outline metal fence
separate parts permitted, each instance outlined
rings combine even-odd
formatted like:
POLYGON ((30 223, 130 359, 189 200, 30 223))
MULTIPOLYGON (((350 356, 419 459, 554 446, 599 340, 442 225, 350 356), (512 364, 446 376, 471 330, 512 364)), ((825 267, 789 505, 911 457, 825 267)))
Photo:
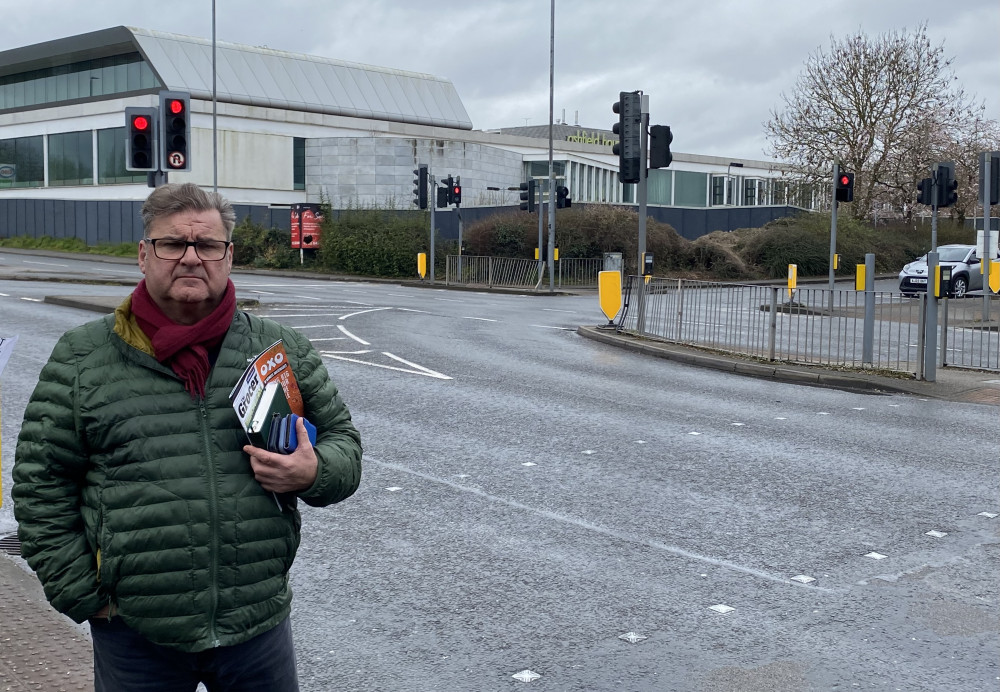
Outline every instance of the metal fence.
MULTIPOLYGON (((868 367, 921 374, 922 370, 924 295, 909 299, 890 292, 867 292, 842 289, 799 288, 791 294, 782 286, 732 284, 679 279, 649 279, 633 276, 627 279, 625 306, 619 317, 619 329, 640 335, 774 361, 854 367, 868 367)), ((940 301, 938 328, 939 364, 988 370, 1000 370, 1000 346, 995 315, 1000 317, 1000 297, 991 296, 987 301, 980 297, 940 301)))
MULTIPOLYGON (((527 259, 481 256, 449 255, 446 258, 446 284, 456 284, 477 285, 487 287, 503 287, 534 288, 539 285, 540 270, 543 280, 547 264, 527 259)), ((603 268, 603 258, 564 258, 556 261, 555 283, 560 287, 585 288, 597 288, 598 274, 603 268)), ((547 278, 543 283, 548 283, 547 278)))

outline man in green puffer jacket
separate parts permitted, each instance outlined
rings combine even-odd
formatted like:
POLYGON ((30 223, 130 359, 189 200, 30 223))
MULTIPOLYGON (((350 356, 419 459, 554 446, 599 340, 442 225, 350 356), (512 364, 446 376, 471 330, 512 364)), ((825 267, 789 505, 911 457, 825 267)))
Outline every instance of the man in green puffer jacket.
POLYGON ((326 506, 352 496, 360 483, 362 451, 358 432, 319 355, 304 336, 287 327, 238 311, 231 280, 233 209, 225 199, 191 184, 169 184, 152 191, 142 209, 146 237, 140 242, 138 260, 145 277, 114 314, 68 331, 57 343, 26 408, 16 450, 12 494, 24 558, 36 572, 53 607, 79 623, 89 619, 94 643, 96 692, 194 691, 200 681, 216 692, 291 692, 298 689, 289 622, 291 596, 288 575, 301 537, 297 498, 312 506, 326 506), (282 339, 303 399, 305 417, 317 427, 314 446, 300 420, 297 448, 287 456, 250 446, 228 396, 251 358, 282 339))

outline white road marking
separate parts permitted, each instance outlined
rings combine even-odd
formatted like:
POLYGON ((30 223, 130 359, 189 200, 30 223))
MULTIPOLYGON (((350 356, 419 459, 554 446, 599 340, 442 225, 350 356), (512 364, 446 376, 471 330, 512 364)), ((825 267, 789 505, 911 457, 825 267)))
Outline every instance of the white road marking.
POLYGON ((575 331, 577 328, 557 327, 559 326, 541 325, 533 324, 528 326, 546 329, 550 329, 571 331, 575 331))
POLYGON ((33 298, 27 297, 22 297, 19 299, 31 302, 43 302, 42 299, 33 298))
POLYGON ((453 379, 450 377, 442 374, 406 360, 388 352, 383 352, 384 355, 398 361, 417 369, 430 376, 442 379, 453 379))
MULTIPOLYGON (((322 356, 355 363, 412 374, 423 375, 440 379, 450 380, 454 378, 426 369, 421 366, 415 366, 418 370, 411 370, 403 368, 351 358, 344 356, 337 355, 333 352, 320 351, 320 355, 322 356)), ((384 352, 385 355, 395 358, 396 357, 384 352)), ((405 363, 408 361, 396 358, 405 363)))
POLYGON ((482 321, 493 322, 497 322, 500 320, 485 318, 477 317, 461 316, 462 319, 466 319, 482 321))
MULTIPOLYGON (((342 340, 346 337, 329 337, 327 338, 313 338, 309 340, 312 342, 333 341, 342 340)), ((338 325, 339 328, 342 325, 338 325)))
POLYGON ((55 263, 45 262, 24 260, 23 262, 26 264, 33 264, 47 266, 63 267, 67 267, 70 265, 55 263))
MULTIPOLYGON (((585 521, 577 518, 534 507, 512 500, 492 495, 476 487, 464 485, 416 471, 401 465, 366 457, 370 463, 423 479, 430 482, 446 486, 459 492, 473 494, 490 502, 503 505, 539 516, 560 523, 567 524, 632 544, 642 545, 683 558, 707 563, 718 567, 782 584, 794 586, 786 577, 728 561, 703 555, 640 536, 632 535, 585 521)), ((815 591, 834 593, 839 591, 831 588, 815 587, 815 591)))
POLYGON ((398 310, 416 313, 427 314, 431 314, 427 311, 407 308, 397 308, 398 310))
POLYGON ((356 336, 350 332, 342 325, 337 325, 339 330, 343 333, 348 337, 354 340, 363 345, 368 346, 372 344, 356 336))
POLYGON ((544 311, 558 312, 562 313, 577 314, 577 312, 572 310, 556 309, 546 308, 541 309, 544 311))
POLYGON ((339 317, 340 321, 357 315, 371 312, 388 310, 393 309, 390 307, 381 307, 377 308, 373 308, 359 311, 345 315, 339 317))
POLYGON ((336 326, 340 326, 341 325, 329 324, 317 324, 313 325, 306 325, 296 326, 295 329, 301 330, 305 329, 322 328, 328 328, 336 326))

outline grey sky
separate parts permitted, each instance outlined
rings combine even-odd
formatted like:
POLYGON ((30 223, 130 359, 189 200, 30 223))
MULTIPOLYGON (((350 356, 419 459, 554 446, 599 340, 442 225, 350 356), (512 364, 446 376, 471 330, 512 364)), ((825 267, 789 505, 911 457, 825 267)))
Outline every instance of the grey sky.
MULTIPOLYGON (((859 30, 871 35, 912 28, 925 21, 933 44, 943 43, 962 88, 986 104, 988 117, 1000 120, 1000 3, 995 0, 777 0, 573 0, 556 0, 554 115, 580 127, 609 129, 616 117, 610 109, 619 91, 641 89, 650 96, 651 123, 672 125, 675 151, 731 157, 766 158, 762 124, 781 103, 781 93, 791 91, 807 55, 859 30)), ((548 122, 550 7, 549 0, 479 0, 453 3, 412 0, 361 0, 349 3, 320 0, 216 0, 217 39, 444 76, 453 81, 477 130, 548 122)), ((211 38, 211 0, 181 0, 153 5, 127 0, 33 0, 29 3, 0 2, 0 50, 118 25, 125 25, 211 38)))

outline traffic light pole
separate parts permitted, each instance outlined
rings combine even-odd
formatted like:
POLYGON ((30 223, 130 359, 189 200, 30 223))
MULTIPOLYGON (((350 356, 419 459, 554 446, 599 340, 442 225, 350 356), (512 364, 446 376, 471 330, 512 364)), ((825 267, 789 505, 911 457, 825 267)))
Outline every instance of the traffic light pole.
POLYGON ((437 194, 437 183, 435 177, 430 174, 430 169, 428 166, 428 179, 430 182, 430 189, 434 191, 433 198, 429 198, 430 218, 430 255, 429 268, 430 284, 434 285, 435 277, 435 214, 437 194))
POLYGON ((995 173, 991 170, 992 160, 992 152, 987 152, 981 155, 981 166, 984 182, 981 189, 983 212, 984 246, 981 260, 983 273, 983 301, 982 324, 990 324, 990 286, 991 262, 993 261, 992 226, 990 222, 991 206, 991 175, 995 173))
POLYGON ((544 191, 545 185, 541 179, 536 186, 538 190, 538 202, 537 204, 538 216, 538 281, 536 284, 536 291, 540 288, 543 279, 546 260, 543 241, 543 207, 542 203, 544 196, 544 191))
POLYGON ((836 250, 837 218, 838 206, 837 189, 840 172, 839 160, 835 160, 833 166, 833 170, 831 196, 832 201, 831 212, 831 224, 828 277, 829 300, 828 305, 829 310, 832 312, 834 305, 835 271, 834 267, 836 250))
POLYGON ((639 210, 637 274, 641 275, 643 270, 643 257, 646 251, 646 236, 647 226, 646 222, 648 191, 648 174, 647 163, 649 108, 649 96, 644 93, 641 97, 640 115, 641 113, 640 138, 640 180, 637 186, 637 199, 639 210))

